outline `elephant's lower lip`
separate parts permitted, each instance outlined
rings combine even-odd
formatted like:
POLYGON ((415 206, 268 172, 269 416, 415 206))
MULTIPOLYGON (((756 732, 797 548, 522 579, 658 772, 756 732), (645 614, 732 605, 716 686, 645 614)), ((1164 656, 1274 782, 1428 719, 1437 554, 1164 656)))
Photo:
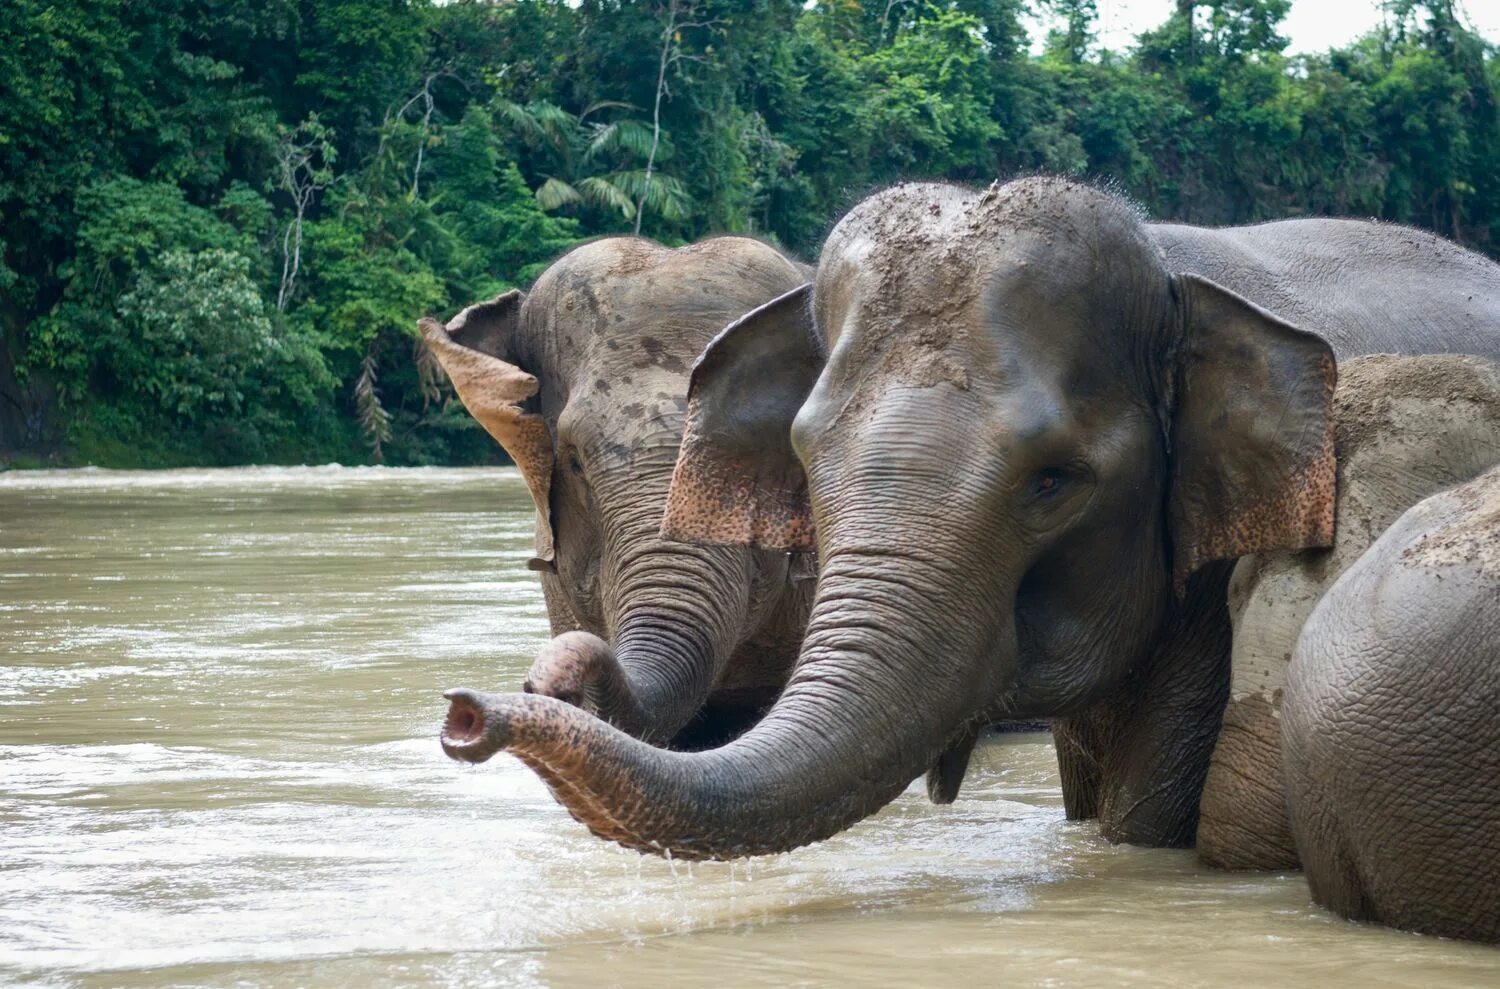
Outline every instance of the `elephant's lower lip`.
POLYGON ((482 762, 490 753, 484 751, 480 743, 483 738, 486 724, 483 712, 464 697, 452 697, 440 736, 440 742, 444 751, 450 758, 471 762, 482 762))

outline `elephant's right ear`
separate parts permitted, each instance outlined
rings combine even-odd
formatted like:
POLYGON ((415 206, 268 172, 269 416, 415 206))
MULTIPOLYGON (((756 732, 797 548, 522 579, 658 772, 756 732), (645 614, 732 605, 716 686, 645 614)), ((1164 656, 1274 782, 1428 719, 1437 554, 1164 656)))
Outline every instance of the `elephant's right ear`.
POLYGON ((523 412, 522 404, 539 390, 538 379, 509 361, 523 295, 513 289, 488 302, 477 304, 458 313, 446 326, 429 317, 419 321, 423 339, 448 376, 465 407, 518 465, 532 497, 537 514, 536 537, 537 565, 549 569, 554 558, 553 535, 550 523, 550 483, 553 466, 553 445, 547 425, 540 416, 523 412))
POLYGON ((1205 563, 1277 548, 1298 549, 1333 545, 1336 471, 1332 401, 1337 376, 1334 351, 1321 337, 1290 324, 1207 279, 1184 273, 1173 282, 1185 332, 1177 359, 1171 435, 1173 473, 1168 515, 1173 543, 1174 583, 1181 594, 1189 575, 1205 563))
POLYGON ((814 329, 810 308, 811 284, 804 284, 734 321, 711 342, 695 364, 690 382, 686 429, 668 497, 662 528, 662 536, 679 541, 748 546, 769 550, 806 551, 816 548, 805 475, 790 442, 791 425, 821 372, 825 357, 814 329))

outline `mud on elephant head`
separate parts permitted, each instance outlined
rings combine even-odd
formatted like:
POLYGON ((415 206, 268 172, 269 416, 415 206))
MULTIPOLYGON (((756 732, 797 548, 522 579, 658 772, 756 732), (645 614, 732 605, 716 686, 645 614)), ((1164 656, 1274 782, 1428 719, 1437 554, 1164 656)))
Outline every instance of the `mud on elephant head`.
POLYGON ((1096 808, 1123 823, 1113 836, 1159 843, 1191 842, 1198 794, 1227 688, 1226 564, 1247 552, 1328 545, 1334 536, 1333 346, 1190 269, 1172 266, 1161 234, 1116 197, 1059 179, 1027 179, 981 192, 940 185, 903 184, 865 200, 840 221, 824 246, 814 288, 800 287, 742 317, 713 341, 693 371, 686 433, 662 529, 667 536, 779 550, 817 546, 820 564, 817 594, 797 665, 776 704, 753 729, 721 748, 698 754, 646 748, 575 709, 531 698, 455 692, 444 746, 458 758, 483 758, 505 748, 536 769, 573 815, 600 835, 639 849, 710 859, 781 851, 831 835, 885 805, 926 769, 960 777, 976 726, 1003 717, 1072 717, 1127 695, 1111 744, 1130 766, 1096 808), (1223 662, 1196 663, 1192 648, 1222 640, 1223 662))
POLYGON ((718 238, 673 251, 639 238, 609 238, 578 247, 547 268, 527 295, 515 290, 464 310, 446 324, 423 319, 422 334, 467 408, 516 462, 536 507, 535 556, 529 567, 540 572, 554 635, 533 666, 526 688, 587 707, 632 734, 665 743, 696 718, 699 732, 729 731, 768 705, 780 688, 797 649, 812 583, 792 584, 785 555, 689 546, 661 538, 658 529, 682 431, 690 364, 708 340, 731 319, 803 282, 805 272, 773 249, 749 238, 718 238))

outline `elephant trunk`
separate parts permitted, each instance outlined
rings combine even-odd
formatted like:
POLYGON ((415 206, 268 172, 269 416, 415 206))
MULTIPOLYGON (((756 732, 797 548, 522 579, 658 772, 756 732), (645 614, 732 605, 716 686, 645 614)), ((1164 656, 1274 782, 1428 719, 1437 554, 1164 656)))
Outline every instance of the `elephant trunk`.
POLYGON ((600 710, 619 712, 612 720, 628 733, 659 743, 668 741, 697 714, 737 646, 749 619, 752 566, 749 552, 696 546, 662 540, 654 531, 629 541, 630 550, 619 555, 614 629, 614 674, 599 681, 600 710))
POLYGON ((910 559, 877 561, 838 557, 825 562, 824 581, 797 669, 775 707, 749 732, 723 747, 693 754, 652 748, 577 709, 548 698, 449 691, 451 706, 441 741, 453 758, 477 762, 508 749, 537 772, 574 817, 598 835, 637 850, 693 859, 722 859, 781 852, 831 836, 881 808, 927 768, 980 712, 975 701, 992 689, 995 652, 1014 657, 1014 638, 1008 623, 1000 639, 975 635, 976 623, 910 613, 911 586, 929 579, 910 559))
POLYGON ((750 621, 755 562, 748 550, 698 546, 665 540, 659 534, 661 510, 677 448, 674 433, 654 444, 643 444, 633 452, 630 474, 600 477, 598 491, 604 525, 600 583, 607 641, 579 631, 555 637, 534 664, 525 689, 586 706, 624 732, 656 744, 667 744, 697 715, 741 640, 750 621))

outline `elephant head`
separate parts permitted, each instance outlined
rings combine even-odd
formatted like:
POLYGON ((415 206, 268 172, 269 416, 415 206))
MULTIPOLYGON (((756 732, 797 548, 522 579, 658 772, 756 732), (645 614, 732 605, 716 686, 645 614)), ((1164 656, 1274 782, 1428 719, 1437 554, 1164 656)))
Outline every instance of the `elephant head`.
POLYGON ((799 288, 744 316, 713 340, 693 371, 688 426, 662 529, 670 537, 775 549, 818 548, 819 584, 801 655, 783 695, 757 727, 723 748, 699 754, 650 752, 583 716, 521 698, 455 693, 445 744, 453 756, 476 759, 506 747, 537 769, 573 814, 600 834, 635 847, 710 858, 779 851, 829 835, 881 807, 928 767, 944 765, 985 720, 1075 714, 1111 695, 1145 658, 1188 578, 1204 563, 1270 547, 1325 545, 1332 536, 1334 461, 1329 411, 1336 369, 1329 345, 1207 280, 1167 269, 1142 220, 1118 198, 1062 180, 1028 179, 979 193, 942 185, 903 184, 863 201, 837 225, 824 247, 814 288, 799 288))
MULTIPOLYGON (((446 324, 422 320, 422 334, 467 408, 516 462, 536 507, 536 554, 529 567, 540 572, 556 638, 537 660, 526 688, 589 707, 631 733, 665 743, 697 713, 734 652, 775 610, 788 585, 786 554, 686 545, 661 537, 659 525, 683 428, 689 367, 706 342, 730 319, 802 282, 804 272, 773 249, 748 238, 717 238, 674 251, 638 238, 610 238, 579 247, 554 263, 525 295, 515 290, 464 310, 446 324)), ((795 651, 795 641, 769 689, 763 704, 773 698, 795 651)))

